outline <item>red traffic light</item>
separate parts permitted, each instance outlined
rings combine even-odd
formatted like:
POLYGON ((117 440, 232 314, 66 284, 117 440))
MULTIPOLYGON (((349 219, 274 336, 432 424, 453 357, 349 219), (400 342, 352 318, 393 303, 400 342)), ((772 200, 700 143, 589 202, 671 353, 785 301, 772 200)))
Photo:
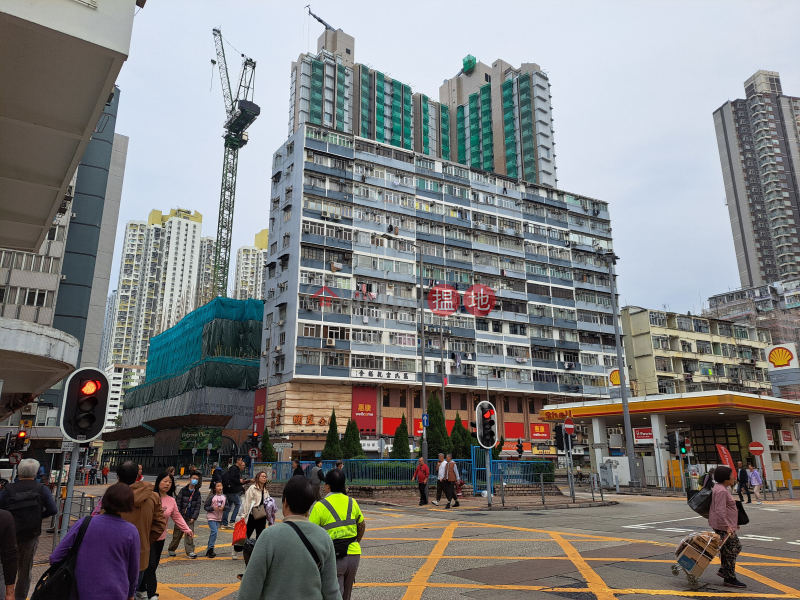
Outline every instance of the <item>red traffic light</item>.
POLYGON ((102 384, 98 381, 94 380, 87 380, 82 383, 80 390, 82 394, 87 395, 91 395, 96 393, 100 388, 102 384))
POLYGON ((26 431, 19 431, 17 435, 18 440, 19 439, 23 439, 28 436, 26 431))
POLYGON ((495 413, 496 412, 492 409, 489 409, 485 414, 484 412, 483 417, 487 419, 494 415, 495 413))

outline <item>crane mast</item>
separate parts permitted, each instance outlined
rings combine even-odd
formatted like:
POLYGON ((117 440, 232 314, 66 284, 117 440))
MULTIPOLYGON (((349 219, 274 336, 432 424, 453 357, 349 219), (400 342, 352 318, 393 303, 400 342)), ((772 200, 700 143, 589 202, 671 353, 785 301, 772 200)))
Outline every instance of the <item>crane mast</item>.
POLYGON ((217 232, 212 275, 212 296, 227 296, 236 185, 238 166, 238 152, 248 141, 247 130, 260 114, 260 107, 253 102, 255 68, 257 63, 250 58, 242 55, 242 63, 236 95, 232 95, 222 36, 219 28, 214 28, 213 33, 226 113, 226 120, 224 124, 224 153, 217 232))

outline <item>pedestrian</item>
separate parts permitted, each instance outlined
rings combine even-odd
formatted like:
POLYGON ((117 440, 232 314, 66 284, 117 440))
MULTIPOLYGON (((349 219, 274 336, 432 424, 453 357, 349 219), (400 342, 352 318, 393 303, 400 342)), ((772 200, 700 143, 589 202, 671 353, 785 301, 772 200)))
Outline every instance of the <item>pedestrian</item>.
POLYGON ((322 458, 316 458, 314 467, 312 467, 311 474, 311 482, 315 487, 317 491, 317 497, 319 500, 322 496, 322 489, 324 485, 324 472, 322 468, 322 458))
POLYGON ((46 471, 44 466, 40 465, 36 476, 35 481, 41 483, 44 477, 46 471))
POLYGON ((448 454, 446 458, 445 467, 445 475, 442 482, 445 495, 448 501, 445 507, 447 509, 451 508, 451 502, 453 507, 458 507, 460 504, 455 494, 455 484, 459 479, 459 472, 456 464, 452 459, 452 455, 448 454))
POLYGON ((443 482, 445 475, 446 461, 443 453, 439 453, 438 456, 437 477, 436 500, 431 502, 434 506, 439 506, 440 501, 444 490, 444 486, 443 482))
POLYGON ((15 585, 18 569, 18 551, 16 539, 14 519, 12 515, 9 511, 0 509, 0 531, 4 533, 0 538, 0 566, 2 570, 5 586, 5 600, 15 600, 15 585))
POLYGON ((703 485, 704 488, 712 489, 715 484, 714 476, 715 470, 714 466, 709 469, 704 478, 703 485))
POLYGON ((305 472, 304 471, 300 465, 300 461, 296 459, 292 460, 293 471, 292 476, 305 476, 305 472))
POLYGON ((419 506, 428 505, 427 489, 430 472, 428 467, 423 457, 418 457, 418 464, 412 478, 412 483, 415 479, 418 484, 420 497, 419 506))
POLYGON ((96 467, 92 466, 89 472, 89 477, 90 485, 95 485, 96 481, 97 471, 96 467))
POLYGON ((91 518, 83 540, 78 549, 75 576, 77 583, 77 594, 72 596, 81 600, 127 600, 133 598, 139 581, 140 541, 137 527, 123 519, 122 514, 135 512, 135 493, 132 487, 120 482, 109 487, 103 497, 103 514, 79 519, 69 530, 49 559, 51 565, 65 559, 73 545, 85 518, 91 518))
POLYGON ((752 488, 758 505, 762 504, 761 495, 761 491, 763 483, 760 473, 751 463, 747 466, 748 472, 748 483, 752 488))
MULTIPOLYGON (((192 538, 194 534, 193 530, 189 528, 178 508, 174 498, 175 488, 175 481, 174 476, 167 472, 156 477, 155 488, 161 499, 163 513, 166 523, 171 518, 176 529, 180 529, 188 538, 192 538)), ((145 598, 152 600, 158 597, 156 572, 164 546, 167 533, 166 527, 157 541, 151 543, 150 548, 149 563, 137 591, 145 598)))
POLYGON ((0 494, 0 509, 4 509, 11 513, 15 524, 15 531, 18 554, 17 578, 15 588, 16 600, 25 600, 29 592, 32 566, 41 533, 42 520, 57 513, 57 507, 48 487, 35 481, 40 465, 36 459, 26 458, 19 462, 17 469, 18 481, 5 485, 0 494))
POLYGON ((137 481, 137 473, 141 466, 127 460, 117 467, 116 472, 119 482, 129 486, 134 495, 134 506, 132 511, 124 511, 119 514, 124 520, 134 525, 139 533, 140 548, 139 563, 139 580, 136 587, 140 584, 149 563, 151 540, 158 540, 166 528, 167 521, 164 516, 161 500, 159 494, 155 492, 153 484, 145 481, 137 481))
POLYGON ((343 469, 343 461, 341 460, 337 460, 336 463, 336 469, 342 471, 343 469))
MULTIPOLYGON (((257 539, 266 527, 274 524, 277 508, 267 489, 267 475, 265 471, 260 471, 253 480, 253 485, 249 487, 244 496, 242 518, 246 519, 246 541, 254 531, 257 539)), ((232 551, 237 552, 236 545, 232 551)))
POLYGON ((138 466, 138 474, 135 482, 139 482, 144 480, 143 471, 143 467, 140 463, 138 466))
POLYGON ((346 477, 342 471, 334 470, 326 474, 326 497, 315 504, 309 517, 309 521, 323 527, 333 540, 336 557, 336 569, 339 588, 343 600, 349 600, 360 560, 361 550, 360 543, 366 528, 366 524, 357 502, 351 497, 346 496, 346 477))
POLYGON ((176 468, 173 466, 169 466, 165 471, 165 472, 173 477, 173 479, 175 478, 176 468))
POLYGON ((214 548, 219 527, 223 517, 223 512, 227 503, 227 498, 223 491, 223 485, 220 480, 213 485, 215 485, 214 491, 208 495, 204 505, 204 509, 207 513, 207 520, 210 532, 205 556, 209 558, 215 558, 216 554, 214 548))
POLYGON ((742 548, 741 543, 736 533, 739 528, 738 523, 738 511, 735 501, 728 488, 734 486, 737 481, 737 475, 729 466, 718 466, 714 474, 716 484, 713 489, 708 521, 710 525, 719 536, 722 544, 720 552, 721 567, 716 574, 723 578, 725 586, 737 588, 745 588, 748 587, 737 579, 735 571, 736 559, 742 548))
POLYGON ((740 501, 744 502, 742 491, 746 492, 748 498, 747 503, 751 503, 751 496, 749 488, 749 474, 747 470, 743 465, 742 461, 738 461, 737 466, 737 471, 738 493, 740 501))
POLYGON ((283 512, 283 522, 267 529, 258 539, 240 585, 237 597, 249 600, 293 599, 314 600, 341 600, 340 588, 337 584, 337 568, 334 545, 329 535, 321 528, 309 522, 309 511, 317 498, 311 481, 303 476, 292 476, 284 487, 282 494, 283 512))
MULTIPOLYGON (((202 476, 199 471, 193 471, 190 475, 189 483, 181 489, 176 498, 177 508, 188 527, 194 534, 194 524, 199 516, 201 504, 203 504, 201 489, 202 476)), ((183 531, 176 523, 173 529, 171 542, 168 548, 168 556, 176 557, 176 551, 183 536, 183 531)), ((187 534, 184 543, 184 548, 187 556, 192 559, 197 557, 195 550, 193 536, 187 534)))
POLYGON ((241 495, 243 492, 243 484, 248 483, 249 480, 243 479, 240 471, 246 467, 242 457, 238 457, 235 464, 230 466, 222 481, 224 492, 227 498, 224 514, 223 512, 221 527, 227 529, 232 528, 236 520, 236 516, 241 508, 241 495), (229 519, 229 510, 231 514, 229 519))
POLYGON ((223 472, 217 461, 212 464, 211 476, 209 486, 209 491, 214 491, 216 482, 222 482, 223 472))

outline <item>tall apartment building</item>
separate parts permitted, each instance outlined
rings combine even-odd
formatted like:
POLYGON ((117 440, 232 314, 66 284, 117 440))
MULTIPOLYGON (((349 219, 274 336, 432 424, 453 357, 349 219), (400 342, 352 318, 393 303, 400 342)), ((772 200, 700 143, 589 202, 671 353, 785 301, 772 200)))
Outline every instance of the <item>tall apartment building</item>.
POLYGON ((487 390, 499 409, 500 431, 508 439, 550 439, 549 430, 538 422, 538 411, 554 394, 564 398, 609 397, 608 375, 616 366, 608 269, 598 253, 612 248, 608 203, 476 170, 356 136, 304 123, 274 154, 269 253, 267 271, 261 385, 269 384, 265 423, 272 433, 303 441, 303 450, 321 449, 331 408, 341 415, 354 414, 364 432, 391 434, 404 412, 417 436, 421 412, 420 395, 423 372, 430 392, 441 395, 442 377, 447 377, 444 405, 449 422, 459 411, 464 419, 487 390), (467 290, 490 290, 498 302, 481 312, 462 298, 452 316, 442 317, 429 309, 436 298, 430 291, 436 284, 449 284, 465 299, 467 290), (419 313, 419 250, 423 253, 426 311, 419 313), (426 359, 423 366, 418 325, 424 327, 426 359))
POLYGON ((117 290, 113 290, 111 294, 107 297, 106 310, 103 325, 103 331, 100 352, 97 365, 99 369, 104 370, 108 365, 107 361, 110 356, 111 347, 116 320, 117 298, 117 290))
POLYGON ((241 247, 237 250, 237 254, 234 287, 234 298, 239 300, 254 299, 264 299, 264 272, 267 260, 269 243, 269 230, 265 229, 255 235, 254 245, 241 247))
POLYGON ((196 307, 204 305, 213 299, 213 266, 216 243, 215 237, 200 237, 200 247, 196 299, 196 307))
POLYGON ((137 386, 144 382, 145 376, 145 366, 138 365, 111 364, 104 368, 107 377, 109 382, 110 390, 108 400, 108 406, 106 424, 103 431, 110 431, 116 428, 115 422, 120 412, 124 399, 125 392, 129 389, 137 386))
POLYGON ((714 121, 739 272, 742 287, 756 287, 784 279, 800 276, 800 240, 797 229, 800 219, 800 201, 798 183, 800 168, 800 98, 783 95, 779 73, 760 70, 745 82, 745 98, 727 102, 714 112, 714 121))
POLYGON ((626 305, 622 310, 623 343, 628 360, 631 388, 635 396, 684 393, 723 389, 752 393, 773 394, 764 349, 772 343, 769 331, 764 328, 696 315, 675 313, 626 305))
POLYGON ((291 65, 289 135, 295 133, 303 123, 318 125, 431 157, 459 163, 470 168, 550 187, 557 185, 549 78, 536 63, 524 63, 517 69, 501 59, 488 66, 469 55, 464 59, 462 69, 440 87, 438 102, 421 93, 414 93, 409 85, 354 60, 354 38, 339 30, 327 30, 319 37, 317 54, 303 54, 291 65))
POLYGON ((116 315, 112 344, 105 364, 145 365, 147 361, 150 337, 171 326, 195 307, 198 279, 200 271, 200 240, 202 217, 200 213, 178 208, 165 214, 157 210, 152 210, 147 221, 131 221, 127 223, 122 249, 115 311, 116 315))

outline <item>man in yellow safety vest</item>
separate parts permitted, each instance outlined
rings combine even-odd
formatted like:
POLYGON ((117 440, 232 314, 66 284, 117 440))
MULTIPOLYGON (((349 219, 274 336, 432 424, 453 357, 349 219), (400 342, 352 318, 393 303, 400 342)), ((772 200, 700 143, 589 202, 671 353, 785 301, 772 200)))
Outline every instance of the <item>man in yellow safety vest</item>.
POLYGON ((315 504, 309 517, 310 522, 318 524, 326 530, 332 539, 336 553, 337 575, 340 590, 343 600, 349 600, 360 560, 361 550, 360 543, 366 528, 363 515, 356 501, 345 495, 346 476, 342 470, 332 469, 325 476, 326 496, 315 504))

